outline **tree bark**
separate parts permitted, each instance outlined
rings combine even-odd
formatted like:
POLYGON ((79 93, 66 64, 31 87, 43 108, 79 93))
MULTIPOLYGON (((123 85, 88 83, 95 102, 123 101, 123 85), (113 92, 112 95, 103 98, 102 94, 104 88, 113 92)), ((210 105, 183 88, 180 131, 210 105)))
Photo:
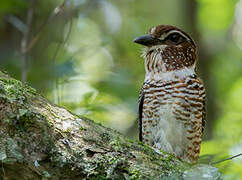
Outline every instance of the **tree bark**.
POLYGON ((184 171, 191 166, 180 161, 171 154, 163 152, 158 153, 149 147, 141 143, 130 140, 114 130, 105 127, 85 118, 73 114, 64 108, 52 104, 29 86, 18 81, 1 72, 0 73, 0 180, 39 179, 133 179, 168 179, 166 178, 180 179, 184 179, 184 171))

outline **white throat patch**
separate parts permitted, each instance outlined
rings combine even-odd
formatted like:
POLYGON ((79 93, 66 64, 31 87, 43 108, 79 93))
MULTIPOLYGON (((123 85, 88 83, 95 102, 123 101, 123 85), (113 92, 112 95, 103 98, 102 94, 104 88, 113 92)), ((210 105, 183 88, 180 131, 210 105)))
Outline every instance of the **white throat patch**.
POLYGON ((194 66, 188 68, 186 67, 183 68, 179 70, 171 71, 162 72, 156 73, 150 72, 146 72, 145 79, 145 81, 151 81, 149 80, 160 81, 164 81, 164 82, 177 80, 178 79, 183 79, 188 76, 195 74, 195 65, 192 65, 194 66))

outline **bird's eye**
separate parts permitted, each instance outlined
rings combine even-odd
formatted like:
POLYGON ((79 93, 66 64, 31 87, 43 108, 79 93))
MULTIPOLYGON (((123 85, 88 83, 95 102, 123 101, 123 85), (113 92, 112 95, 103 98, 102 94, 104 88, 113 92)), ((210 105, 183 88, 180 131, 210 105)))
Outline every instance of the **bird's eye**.
POLYGON ((176 33, 171 33, 173 34, 168 35, 166 39, 166 41, 168 41, 175 44, 180 43, 182 39, 182 36, 180 34, 176 33))

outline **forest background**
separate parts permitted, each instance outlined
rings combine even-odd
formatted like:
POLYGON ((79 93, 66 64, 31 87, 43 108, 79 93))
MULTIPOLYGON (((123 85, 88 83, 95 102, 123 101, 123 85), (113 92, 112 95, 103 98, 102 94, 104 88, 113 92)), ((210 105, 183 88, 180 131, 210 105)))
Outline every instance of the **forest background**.
MULTIPOLYGON (((131 41, 137 36, 145 34, 150 27, 160 24, 170 24, 180 27, 190 34, 195 40, 199 50, 199 56, 198 73, 205 83, 207 94, 207 120, 201 152, 201 163, 213 162, 242 152, 242 19, 242 0, 163 0, 159 1, 151 0, 62 0, 0 0, 0 71, 6 71, 13 77, 29 84, 52 102, 65 107, 71 111, 94 120, 114 129, 134 139, 138 138, 137 103, 138 96, 144 77, 144 60, 140 57, 142 48, 131 41)), ((216 164, 225 179, 242 179, 242 157, 216 164)))

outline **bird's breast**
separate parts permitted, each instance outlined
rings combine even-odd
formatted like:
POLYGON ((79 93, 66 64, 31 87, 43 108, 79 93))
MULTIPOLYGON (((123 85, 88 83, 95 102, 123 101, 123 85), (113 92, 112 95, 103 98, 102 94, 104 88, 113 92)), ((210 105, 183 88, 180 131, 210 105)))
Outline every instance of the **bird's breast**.
POLYGON ((202 101, 200 94, 200 85, 201 85, 199 81, 193 81, 192 83, 188 83, 188 80, 185 79, 181 81, 159 82, 152 83, 152 82, 145 83, 144 87, 144 97, 142 119, 142 125, 144 141, 149 144, 157 148, 162 149, 168 152, 171 152, 179 156, 184 156, 190 143, 189 137, 193 137, 197 133, 201 133, 201 118, 196 118, 195 112, 199 112, 199 116, 201 113, 200 109, 203 106, 202 101), (195 128, 198 131, 194 131, 195 128))

